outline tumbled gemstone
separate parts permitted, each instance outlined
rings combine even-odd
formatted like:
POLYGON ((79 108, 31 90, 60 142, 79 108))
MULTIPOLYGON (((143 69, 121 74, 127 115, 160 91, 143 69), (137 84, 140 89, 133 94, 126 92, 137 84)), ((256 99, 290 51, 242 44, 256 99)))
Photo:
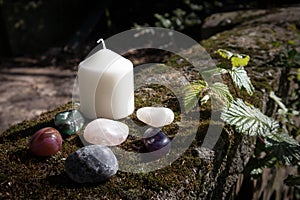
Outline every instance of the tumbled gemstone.
POLYGON ((157 151, 157 155, 160 156, 162 156, 168 153, 171 147, 171 142, 168 136, 160 129, 151 127, 146 130, 143 136, 142 142, 143 140, 144 145, 148 152, 150 152, 157 151))
POLYGON ((32 153, 39 156, 51 156, 55 154, 61 149, 62 145, 62 138, 59 132, 55 129, 51 127, 47 127, 37 131, 31 138, 29 145, 32 153))
POLYGON ((172 110, 168 108, 162 107, 144 107, 137 110, 137 118, 141 121, 151 126, 156 127, 161 127, 169 124, 173 122, 174 118, 174 114, 172 110))
POLYGON ((71 111, 67 111, 59 113, 55 116, 54 121, 55 125, 59 130, 60 132, 64 134, 71 135, 75 133, 83 127, 85 121, 83 117, 79 111, 77 110, 69 110, 71 111))
POLYGON ((83 138, 88 142, 92 144, 95 144, 109 146, 113 146, 118 145, 124 142, 127 138, 129 133, 129 129, 127 125, 121 122, 116 121, 102 118, 101 118, 94 120, 87 125, 85 129, 83 134, 83 138))
POLYGON ((118 162, 114 154, 108 147, 100 145, 89 145, 91 146, 86 146, 69 155, 66 160, 65 165, 65 170, 69 177, 74 181, 80 183, 91 183, 102 182, 108 179, 116 173, 118 169, 118 162))

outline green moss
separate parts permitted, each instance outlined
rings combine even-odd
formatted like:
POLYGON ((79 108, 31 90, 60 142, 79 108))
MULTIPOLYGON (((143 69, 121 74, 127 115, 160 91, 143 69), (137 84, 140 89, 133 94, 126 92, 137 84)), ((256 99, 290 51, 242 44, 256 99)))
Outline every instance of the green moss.
MULTIPOLYGON (((79 184, 75 183, 68 178, 64 171, 64 163, 67 156, 83 146, 78 135, 64 136, 62 151, 51 157, 37 157, 31 154, 29 150, 28 145, 30 138, 37 130, 46 126, 54 126, 53 119, 56 113, 72 108, 72 104, 70 103, 48 112, 44 113, 37 119, 20 123, 11 127, 3 133, 1 137, 0 152, 1 163, 0 184, 6 187, 2 187, 2 193, 4 197, 16 199, 21 198, 25 198, 30 199, 35 198, 40 199, 44 198, 59 199, 106 198, 113 199, 126 198, 131 199, 136 196, 143 198, 150 198, 154 195, 158 194, 162 191, 170 192, 175 191, 181 188, 196 188, 197 183, 197 179, 190 180, 195 174, 193 167, 200 164, 199 158, 192 156, 191 151, 187 151, 182 157, 169 166, 157 171, 145 174, 138 174, 119 172, 108 181, 101 184, 79 184)), ((143 100, 141 92, 136 98, 136 104, 138 108, 152 103, 166 105, 175 110, 176 120, 180 120, 180 112, 178 112, 178 102, 172 104, 170 100, 173 94, 164 87, 153 86, 152 88, 155 92, 143 100), (167 94, 168 98, 162 99, 162 94, 167 94)), ((176 132, 177 126, 175 124, 164 127, 164 131, 172 138, 176 132)), ((129 151, 133 143, 138 144, 134 137, 121 146, 129 151)), ((133 120, 136 116, 132 115, 133 120)))

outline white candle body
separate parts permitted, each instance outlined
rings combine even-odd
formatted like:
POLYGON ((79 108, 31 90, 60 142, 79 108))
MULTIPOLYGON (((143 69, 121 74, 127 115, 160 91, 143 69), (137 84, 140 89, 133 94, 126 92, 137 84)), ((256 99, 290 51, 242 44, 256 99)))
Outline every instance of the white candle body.
POLYGON ((134 110, 134 89, 133 64, 129 60, 108 49, 102 49, 86 59, 79 64, 78 76, 79 86, 80 106, 80 110, 84 116, 90 119, 95 119, 101 117, 111 119, 121 119, 131 114, 134 110))

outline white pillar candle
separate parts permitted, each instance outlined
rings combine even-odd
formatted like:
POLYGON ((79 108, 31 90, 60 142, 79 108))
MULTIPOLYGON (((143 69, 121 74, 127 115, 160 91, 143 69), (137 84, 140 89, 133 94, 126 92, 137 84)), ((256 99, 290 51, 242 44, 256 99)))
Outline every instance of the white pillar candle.
POLYGON ((91 119, 95 119, 101 117, 111 119, 121 119, 131 114, 134 110, 134 89, 133 66, 132 62, 116 53, 106 48, 103 39, 101 39, 97 42, 103 42, 103 48, 84 60, 79 65, 78 75, 80 104, 80 110, 85 117, 91 119))

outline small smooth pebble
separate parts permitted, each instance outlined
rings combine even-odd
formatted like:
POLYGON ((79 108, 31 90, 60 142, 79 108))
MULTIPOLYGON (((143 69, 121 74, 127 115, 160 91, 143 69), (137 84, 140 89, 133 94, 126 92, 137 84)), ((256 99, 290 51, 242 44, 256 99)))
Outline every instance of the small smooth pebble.
POLYGON ((137 110, 137 118, 141 121, 153 127, 160 127, 168 125, 172 123, 174 119, 174 114, 172 110, 168 108, 162 107, 144 107, 137 110))
POLYGON ((55 154, 61 149, 62 145, 62 138, 58 130, 55 129, 51 127, 47 127, 37 131, 31 138, 29 145, 32 153, 38 156, 51 156, 55 154))
POLYGON ((155 153, 158 155, 155 155, 159 157, 163 156, 168 153, 171 147, 171 141, 167 135, 161 130, 159 128, 155 128, 151 127, 146 130, 143 136, 142 142, 143 140, 144 145, 148 152, 158 151, 155 153))
POLYGON ((55 116, 54 121, 55 126, 59 129, 60 132, 64 134, 71 135, 75 133, 83 127, 85 121, 83 117, 79 111, 77 110, 69 110, 71 111, 67 111, 59 113, 55 116))
POLYGON ((124 142, 127 138, 129 133, 129 129, 127 125, 121 122, 116 121, 102 118, 101 118, 94 120, 87 125, 85 129, 83 134, 83 138, 88 142, 92 144, 95 144, 109 146, 115 146, 120 144, 124 142))
POLYGON ((100 145, 89 145, 91 146, 86 146, 69 155, 65 162, 65 170, 69 177, 74 181, 78 183, 91 183, 102 182, 109 179, 112 176, 117 173, 118 169, 118 162, 113 152, 108 147, 100 145))

